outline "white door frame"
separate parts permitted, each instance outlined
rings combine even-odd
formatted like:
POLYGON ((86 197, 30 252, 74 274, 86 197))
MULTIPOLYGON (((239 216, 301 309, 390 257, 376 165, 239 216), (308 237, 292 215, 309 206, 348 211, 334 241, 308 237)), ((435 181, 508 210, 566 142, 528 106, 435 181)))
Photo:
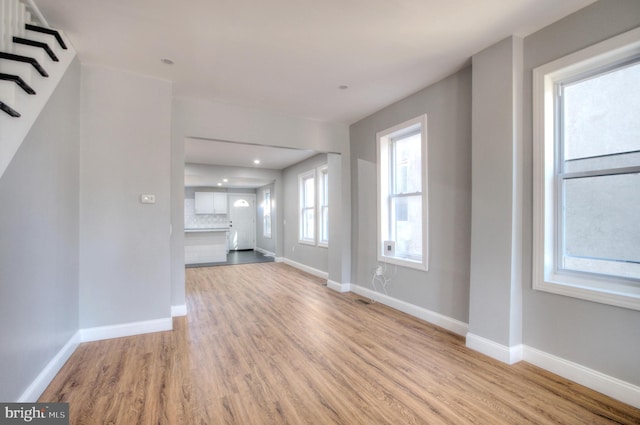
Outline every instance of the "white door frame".
POLYGON ((231 228, 230 228, 228 244, 230 251, 234 248, 231 244, 232 236, 234 228, 237 226, 237 223, 233 222, 232 212, 233 206, 233 197, 251 198, 253 202, 252 209, 252 223, 249 225, 252 226, 251 233, 253 242, 251 248, 255 250, 256 246, 256 219, 257 215, 256 198, 256 193, 238 193, 228 192, 228 207, 229 215, 228 215, 231 228))

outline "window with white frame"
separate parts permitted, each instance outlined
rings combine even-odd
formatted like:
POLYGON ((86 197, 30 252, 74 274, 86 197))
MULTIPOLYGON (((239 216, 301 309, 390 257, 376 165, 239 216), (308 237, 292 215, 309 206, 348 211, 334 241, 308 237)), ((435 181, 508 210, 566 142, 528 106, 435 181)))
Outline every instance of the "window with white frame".
POLYGON ((535 69, 534 78, 534 266, 533 285, 535 289, 640 310, 640 221, 637 214, 640 209, 640 96, 640 29, 621 35, 535 69))
POLYGON ((318 168, 318 213, 319 217, 318 222, 318 245, 323 246, 328 246, 329 240, 328 230, 329 220, 329 216, 328 181, 329 181, 328 166, 325 165, 318 168))
POLYGON ((263 236, 267 238, 272 238, 272 230, 271 207, 271 193, 270 189, 266 189, 263 193, 263 236))
POLYGON ((428 270, 428 227, 427 166, 427 139, 426 134, 427 116, 423 115, 381 132, 377 134, 378 159, 378 260, 423 270, 428 270))
POLYGON ((316 226, 316 220, 315 203, 316 199, 315 182, 315 170, 311 170, 298 176, 299 184, 299 209, 300 215, 299 226, 299 240, 301 243, 316 244, 316 236, 315 232, 316 226))

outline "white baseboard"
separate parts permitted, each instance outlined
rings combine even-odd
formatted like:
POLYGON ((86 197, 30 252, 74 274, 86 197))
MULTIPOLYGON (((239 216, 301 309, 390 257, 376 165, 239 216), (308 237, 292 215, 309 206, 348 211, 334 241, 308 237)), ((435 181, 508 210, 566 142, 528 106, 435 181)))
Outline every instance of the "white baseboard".
POLYGON ((466 346, 504 363, 513 364, 523 360, 555 374, 640 409, 640 387, 602 373, 573 362, 525 345, 520 345, 509 347, 468 332, 466 339, 466 346))
POLYGON ((331 280, 327 280, 327 287, 335 291, 343 293, 350 292, 351 290, 351 285, 350 283, 346 283, 342 284, 331 280))
POLYGON ((283 261, 286 264, 303 271, 323 279, 328 279, 328 273, 311 267, 286 258, 284 258, 283 261))
MULTIPOLYGON (((78 330, 73 336, 49 362, 45 367, 19 398, 16 402, 28 403, 37 401, 37 400, 54 378, 66 362, 75 351, 80 343, 120 337, 136 335, 155 332, 172 330, 172 318, 161 319, 139 322, 117 325, 83 329, 78 330)), ((186 306, 174 306, 179 309, 183 307, 186 314, 186 306)))
POLYGON ((640 409, 640 387, 581 365, 553 355, 528 346, 524 346, 524 361, 532 364, 601 393, 635 407, 640 409))
POLYGON ((80 333, 78 330, 53 358, 49 362, 36 378, 19 398, 16 402, 25 403, 32 403, 37 401, 40 396, 48 386, 81 342, 80 337, 80 333))
POLYGON ((136 335, 162 331, 168 331, 173 329, 172 324, 172 317, 146 321, 107 326, 83 329, 79 330, 81 342, 87 342, 136 335))
POLYGON ((432 311, 389 296, 358 285, 350 284, 350 290, 358 294, 364 296, 393 308, 441 327, 462 336, 466 335, 468 331, 468 324, 432 311))
POLYGON ((513 364, 523 360, 523 345, 521 344, 511 347, 506 346, 471 333, 466 333, 466 346, 474 350, 507 364, 513 364))
POLYGON ((269 251, 258 247, 257 248, 256 246, 255 251, 262 253, 265 256, 272 257, 276 257, 275 253, 269 251))
POLYGON ((171 316, 173 317, 177 317, 186 316, 187 314, 187 308, 186 304, 181 304, 183 305, 177 305, 171 306, 171 316))
POLYGON ((274 257, 274 261, 280 263, 284 262, 284 257, 274 257))

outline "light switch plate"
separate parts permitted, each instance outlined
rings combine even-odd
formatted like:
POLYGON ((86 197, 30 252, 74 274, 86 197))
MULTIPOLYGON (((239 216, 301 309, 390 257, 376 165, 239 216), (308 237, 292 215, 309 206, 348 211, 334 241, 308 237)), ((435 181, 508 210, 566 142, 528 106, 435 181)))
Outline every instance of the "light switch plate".
POLYGON ((144 204, 154 204, 155 202, 155 195, 153 194, 141 194, 140 198, 140 202, 144 204))

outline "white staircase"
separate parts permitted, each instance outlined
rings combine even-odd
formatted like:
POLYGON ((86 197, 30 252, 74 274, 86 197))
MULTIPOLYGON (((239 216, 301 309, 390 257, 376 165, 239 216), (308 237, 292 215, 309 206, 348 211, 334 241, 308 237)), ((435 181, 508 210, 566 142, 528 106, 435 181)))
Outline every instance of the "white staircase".
POLYGON ((0 0, 0 178, 4 172, 72 61, 77 54, 62 32, 51 29, 32 1, 10 0, 0 0))

